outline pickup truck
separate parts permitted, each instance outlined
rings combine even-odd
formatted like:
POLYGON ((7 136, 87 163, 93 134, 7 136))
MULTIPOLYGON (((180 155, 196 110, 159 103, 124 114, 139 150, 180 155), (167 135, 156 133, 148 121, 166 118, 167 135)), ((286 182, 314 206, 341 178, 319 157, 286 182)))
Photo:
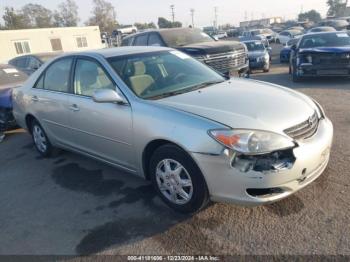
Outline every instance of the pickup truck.
POLYGON ((247 48, 244 44, 236 41, 217 41, 199 29, 185 28, 174 28, 168 29, 152 30, 131 35, 124 38, 122 42, 122 46, 161 46, 174 48, 189 55, 202 62, 224 75, 246 76, 249 71, 249 61, 247 48))

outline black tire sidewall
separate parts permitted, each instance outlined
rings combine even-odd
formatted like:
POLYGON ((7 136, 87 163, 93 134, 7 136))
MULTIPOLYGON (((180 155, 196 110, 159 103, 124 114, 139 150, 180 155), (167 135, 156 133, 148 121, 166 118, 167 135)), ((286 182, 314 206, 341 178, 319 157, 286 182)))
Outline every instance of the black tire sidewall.
POLYGON ((156 190, 158 194, 167 205, 173 209, 179 212, 184 213, 193 213, 200 210, 207 204, 209 199, 209 195, 206 183, 204 178, 200 170, 196 164, 190 156, 185 151, 178 147, 170 144, 159 147, 153 154, 151 158, 149 168, 149 172, 152 183, 156 190), (191 200, 187 203, 183 205, 178 205, 171 202, 163 195, 159 189, 158 184, 156 180, 156 168, 160 161, 165 159, 172 159, 180 163, 186 169, 190 176, 192 181, 193 187, 193 194, 191 200))
POLYGON ((45 157, 49 157, 51 155, 53 148, 47 136, 45 131, 37 120, 33 120, 31 128, 32 137, 34 145, 37 151, 38 151, 41 156, 45 157), (46 139, 47 147, 45 152, 43 152, 40 150, 38 148, 34 140, 34 136, 33 133, 35 125, 36 126, 38 126, 41 130, 46 139))

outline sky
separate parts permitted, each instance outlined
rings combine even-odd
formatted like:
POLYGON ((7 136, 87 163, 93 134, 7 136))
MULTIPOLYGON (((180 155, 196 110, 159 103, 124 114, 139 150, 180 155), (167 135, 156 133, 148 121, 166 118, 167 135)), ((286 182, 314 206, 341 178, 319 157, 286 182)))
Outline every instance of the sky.
MULTIPOLYGON (((218 24, 224 24, 229 23, 234 25, 238 25, 240 21, 244 21, 246 17, 249 19, 259 19, 265 17, 269 17, 280 16, 286 19, 292 19, 297 17, 301 10, 306 11, 314 9, 320 12, 322 16, 325 16, 327 11, 326 0, 109 0, 113 5, 117 13, 117 19, 120 24, 132 24, 136 22, 157 22, 158 17, 164 17, 170 20, 171 16, 170 5, 175 5, 175 19, 181 22, 186 26, 191 24, 190 8, 195 9, 194 18, 195 22, 195 26, 200 27, 212 25, 214 18, 214 8, 217 7, 218 13, 218 24)), ((11 6, 17 9, 28 3, 35 3, 40 4, 50 9, 56 9, 61 0, 0 0, 0 14, 1 18, 6 6, 11 6)), ((79 7, 80 24, 87 20, 92 9, 92 0, 75 0, 79 7)))

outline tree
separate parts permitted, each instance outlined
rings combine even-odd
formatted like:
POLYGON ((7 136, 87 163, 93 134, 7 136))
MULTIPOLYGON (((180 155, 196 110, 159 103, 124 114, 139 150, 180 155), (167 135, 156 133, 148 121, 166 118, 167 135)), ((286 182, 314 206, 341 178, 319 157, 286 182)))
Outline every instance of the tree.
POLYGON ((182 27, 182 23, 177 21, 173 22, 170 21, 162 17, 159 17, 158 20, 158 24, 159 28, 171 28, 182 27))
POLYGON ((59 4, 58 6, 58 10, 55 11, 53 17, 55 26, 66 27, 78 26, 77 25, 78 23, 80 19, 79 20, 78 13, 78 7, 74 0, 66 0, 66 1, 59 4))
POLYGON ((88 25, 97 25, 99 26, 101 31, 104 32, 111 32, 115 29, 117 25, 115 9, 114 9, 113 5, 105 0, 93 0, 94 7, 92 13, 92 15, 86 23, 88 25))
POLYGON ((28 26, 26 23, 24 15, 22 13, 18 12, 15 11, 14 8, 10 7, 5 7, 5 11, 3 15, 4 24, 4 28, 7 29, 21 29, 28 28, 28 26))
POLYGON ((298 17, 299 22, 300 21, 304 21, 308 20, 316 23, 320 22, 322 20, 321 15, 320 13, 315 10, 311 10, 309 11, 304 13, 300 13, 298 17))
POLYGON ((155 24, 152 22, 150 23, 135 23, 134 26, 137 27, 138 30, 142 30, 149 29, 157 28, 155 24))
POLYGON ((337 17, 344 16, 345 12, 348 2, 348 0, 328 0, 327 3, 327 4, 329 7, 327 14, 329 16, 333 16, 337 17))
POLYGON ((38 4, 26 4, 26 5, 22 7, 21 11, 28 26, 28 27, 37 28, 43 28, 52 27, 53 25, 52 17, 53 17, 52 11, 38 4))

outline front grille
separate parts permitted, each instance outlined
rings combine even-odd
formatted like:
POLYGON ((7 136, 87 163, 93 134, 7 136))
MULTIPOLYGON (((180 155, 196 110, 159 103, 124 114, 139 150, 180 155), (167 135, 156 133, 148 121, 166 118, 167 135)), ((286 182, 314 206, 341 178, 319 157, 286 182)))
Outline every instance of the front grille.
POLYGON ((236 51, 225 53, 212 54, 207 56, 207 57, 204 61, 207 65, 220 72, 224 73, 228 72, 232 69, 242 66, 246 64, 246 53, 244 49, 236 51))
POLYGON ((317 113, 315 112, 310 118, 303 122, 297 125, 292 127, 285 130, 284 131, 287 135, 294 139, 298 140, 305 139, 312 137, 316 132, 318 128, 319 123, 319 119, 317 113))
POLYGON ((314 55, 313 58, 313 64, 318 65, 324 65, 343 64, 349 64, 350 62, 350 53, 348 54, 330 54, 314 55))

